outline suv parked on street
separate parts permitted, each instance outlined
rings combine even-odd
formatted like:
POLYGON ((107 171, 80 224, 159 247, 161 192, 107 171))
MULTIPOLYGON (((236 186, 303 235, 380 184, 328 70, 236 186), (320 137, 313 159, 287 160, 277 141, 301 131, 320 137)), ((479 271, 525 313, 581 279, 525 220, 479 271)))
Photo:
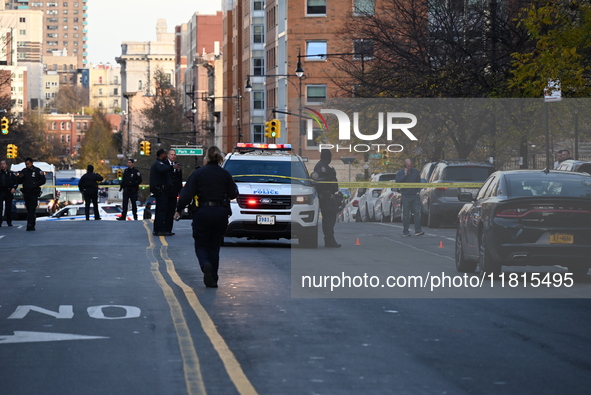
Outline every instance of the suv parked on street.
MULTIPOLYGON (((443 188, 429 187, 421 190, 420 194, 422 222, 432 228, 437 228, 445 221, 456 222, 458 213, 465 203, 458 200, 458 192, 469 192, 476 193, 479 188, 443 188)), ((463 160, 450 161, 444 160, 436 164, 428 181, 430 183, 467 183, 484 182, 495 170, 494 166, 488 163, 463 160)))
POLYGON ((309 248, 316 248, 318 244, 318 222, 319 204, 316 190, 302 159, 291 152, 291 144, 261 144, 239 143, 234 152, 226 156, 223 167, 231 173, 239 189, 239 196, 230 202, 232 213, 225 236, 254 239, 286 239, 297 238, 300 245, 309 248))

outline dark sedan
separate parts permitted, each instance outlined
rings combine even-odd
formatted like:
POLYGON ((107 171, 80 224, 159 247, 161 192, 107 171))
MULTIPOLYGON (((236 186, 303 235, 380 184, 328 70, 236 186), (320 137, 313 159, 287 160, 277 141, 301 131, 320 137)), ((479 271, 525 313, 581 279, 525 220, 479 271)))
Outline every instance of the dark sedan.
POLYGON ((456 236, 455 260, 457 270, 461 272, 474 272, 477 266, 482 273, 495 273, 501 271, 502 266, 547 265, 564 265, 575 275, 585 275, 591 266, 591 174, 559 171, 518 170, 494 172, 485 182, 475 198, 469 191, 458 194, 459 201, 467 202, 458 214, 459 223, 456 236))

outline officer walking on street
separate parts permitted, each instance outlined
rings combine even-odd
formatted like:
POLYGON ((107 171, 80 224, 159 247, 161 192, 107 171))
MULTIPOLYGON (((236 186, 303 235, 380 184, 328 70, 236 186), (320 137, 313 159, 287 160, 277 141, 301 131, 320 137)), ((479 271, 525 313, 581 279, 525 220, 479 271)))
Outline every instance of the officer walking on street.
POLYGON ((94 172, 94 165, 87 165, 87 172, 80 178, 78 186, 81 193, 82 192, 85 203, 85 210, 86 220, 89 220, 90 214, 90 204, 92 203, 94 211, 95 220, 101 220, 99 211, 98 206, 98 184, 104 180, 102 176, 94 172))
POLYGON ((316 165, 312 177, 316 181, 324 181, 333 183, 317 183, 316 188, 318 193, 320 209, 322 216, 322 228, 324 236, 325 248, 338 248, 342 245, 337 243, 334 236, 334 228, 337 219, 339 203, 336 194, 339 190, 338 188, 336 172, 334 168, 329 165, 332 158, 331 150, 326 149, 321 150, 320 160, 316 165))
POLYGON ((46 178, 44 173, 38 168, 33 165, 33 159, 29 157, 25 159, 25 168, 18 173, 19 184, 23 185, 21 189, 24 199, 25 205, 27 212, 27 231, 34 231, 36 222, 36 209, 38 205, 38 200, 41 194, 41 189, 40 187, 46 183, 46 178))
POLYGON ((158 236, 171 236, 175 234, 166 230, 166 217, 168 201, 168 196, 172 188, 172 173, 174 169, 181 169, 181 164, 176 164, 172 167, 167 160, 167 151, 164 149, 159 149, 156 154, 157 158, 151 167, 150 174, 150 190, 156 200, 156 205, 153 229, 153 235, 158 236))
POLYGON ((6 217, 6 222, 9 227, 12 226, 12 206, 13 196, 18 185, 17 179, 13 172, 9 171, 5 159, 0 162, 0 227, 2 226, 3 216, 3 212, 6 217))
MULTIPOLYGON (((174 168, 171 175, 172 185, 171 189, 168 193, 168 197, 166 217, 165 222, 165 232, 172 233, 175 211, 179 194, 182 188, 182 169, 174 168)), ((168 153, 167 161, 173 167, 178 164, 176 161, 176 157, 177 155, 175 150, 171 149, 168 153)))
POLYGON ((142 182, 142 177, 139 170, 134 168, 134 159, 128 159, 127 163, 128 167, 124 170, 120 190, 123 191, 123 200, 122 213, 118 220, 126 220, 129 202, 131 199, 131 207, 134 220, 138 220, 137 211, 137 203, 139 186, 142 182))

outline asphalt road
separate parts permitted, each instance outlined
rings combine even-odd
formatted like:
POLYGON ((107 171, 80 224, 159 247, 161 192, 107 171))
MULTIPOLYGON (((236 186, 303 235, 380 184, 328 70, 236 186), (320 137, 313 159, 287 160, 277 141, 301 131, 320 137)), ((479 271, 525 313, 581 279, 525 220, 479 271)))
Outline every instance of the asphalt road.
MULTIPOLYGON (((427 230, 427 235, 402 239, 400 224, 337 224, 337 238, 344 246, 340 249, 300 249, 286 241, 262 242, 228 239, 222 253, 219 289, 205 289, 195 258, 188 220, 175 224, 176 237, 152 237, 151 223, 144 221, 80 221, 64 223, 37 223, 37 232, 26 232, 23 226, 0 229, 0 394, 430 394, 587 394, 591 385, 591 301, 591 282, 587 278, 570 287, 556 287, 532 294, 523 289, 529 280, 523 280, 492 295, 479 293, 468 287, 443 292, 383 287, 301 287, 301 276, 366 275, 384 280, 389 275, 403 276, 445 273, 457 277, 453 264, 454 228, 427 230)), ((561 267, 544 267, 536 271, 563 274, 561 267)), ((509 267, 507 274, 523 272, 509 267)))

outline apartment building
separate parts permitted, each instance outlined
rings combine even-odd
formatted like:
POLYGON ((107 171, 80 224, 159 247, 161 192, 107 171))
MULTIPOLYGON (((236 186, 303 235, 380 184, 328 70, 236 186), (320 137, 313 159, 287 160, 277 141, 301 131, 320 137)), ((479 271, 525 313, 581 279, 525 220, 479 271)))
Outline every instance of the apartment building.
POLYGON ((89 70, 89 107, 102 110, 105 114, 121 113, 121 86, 120 73, 121 69, 119 66, 113 67, 110 63, 104 64, 101 63, 97 65, 90 65, 89 70))
POLYGON ((92 116, 81 114, 44 114, 45 125, 45 137, 47 141, 53 142, 55 147, 61 147, 61 151, 56 153, 58 156, 71 157, 78 155, 81 144, 84 138, 85 133, 89 129, 92 122, 92 116))

